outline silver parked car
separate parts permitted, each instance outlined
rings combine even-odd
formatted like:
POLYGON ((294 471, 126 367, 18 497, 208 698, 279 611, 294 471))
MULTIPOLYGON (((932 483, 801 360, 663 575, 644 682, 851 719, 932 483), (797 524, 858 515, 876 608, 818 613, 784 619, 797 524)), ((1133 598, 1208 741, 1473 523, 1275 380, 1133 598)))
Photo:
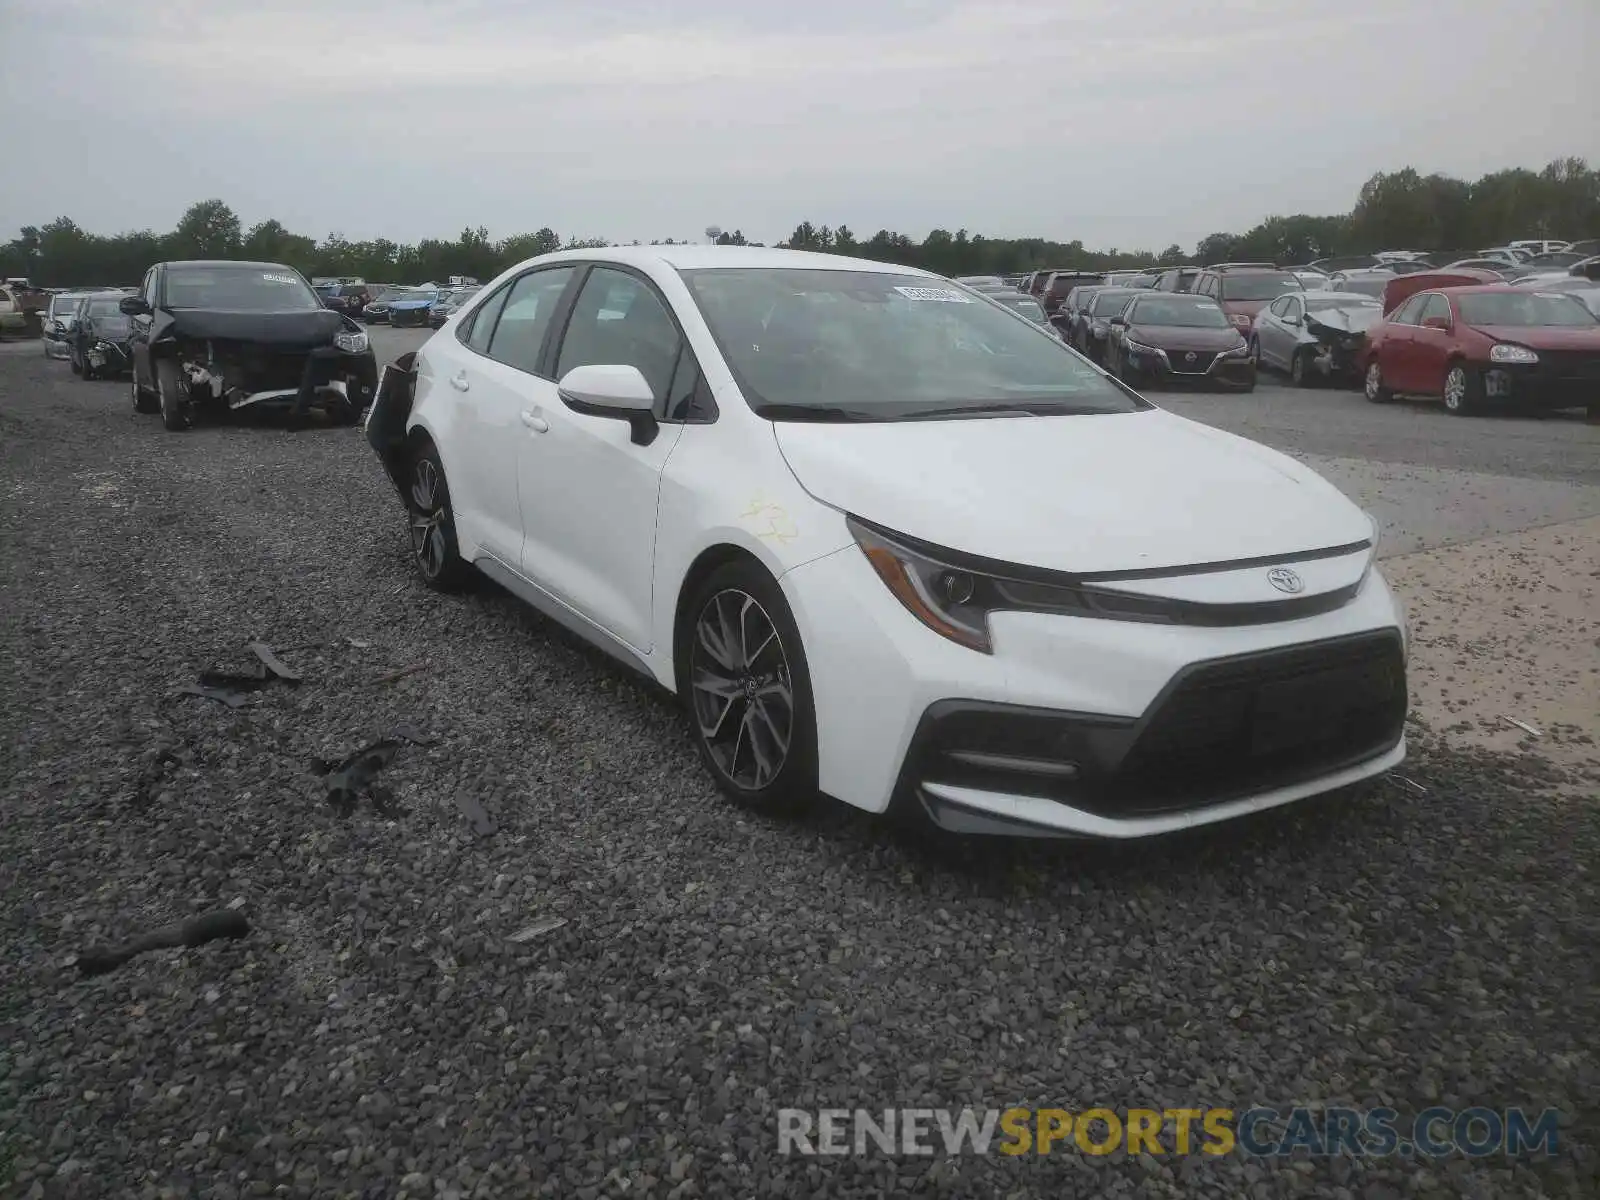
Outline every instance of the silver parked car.
POLYGON ((89 293, 73 290, 53 294, 46 310, 42 315, 42 329, 44 353, 47 358, 64 360, 71 358, 71 341, 79 302, 89 293))
POLYGON ((1340 379, 1354 384, 1361 376, 1360 356, 1368 331, 1382 319, 1382 302, 1355 291, 1310 291, 1285 293, 1256 315, 1250 344, 1258 365, 1287 371, 1296 386, 1307 386, 1318 379, 1340 379))

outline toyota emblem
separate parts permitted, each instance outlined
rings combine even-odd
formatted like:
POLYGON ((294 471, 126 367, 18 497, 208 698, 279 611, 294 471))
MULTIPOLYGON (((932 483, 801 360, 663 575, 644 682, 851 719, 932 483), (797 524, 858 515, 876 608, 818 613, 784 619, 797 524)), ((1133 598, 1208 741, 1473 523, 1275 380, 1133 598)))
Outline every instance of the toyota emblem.
POLYGON ((1303 591, 1304 585, 1302 578, 1293 570, 1283 567, 1276 567, 1267 572, 1268 582, 1279 591, 1290 594, 1297 594, 1303 591))
POLYGON ((1196 353, 1191 351, 1185 354, 1185 361, 1188 363, 1192 363, 1196 361, 1196 353))

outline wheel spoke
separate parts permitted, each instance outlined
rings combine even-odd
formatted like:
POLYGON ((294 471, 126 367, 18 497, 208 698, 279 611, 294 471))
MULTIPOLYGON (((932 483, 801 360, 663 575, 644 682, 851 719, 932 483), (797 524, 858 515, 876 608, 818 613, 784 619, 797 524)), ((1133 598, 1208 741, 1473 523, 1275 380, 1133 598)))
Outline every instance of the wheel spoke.
POLYGON ((754 763, 753 786, 757 788, 765 786, 777 773, 777 768, 761 745, 761 737, 756 724, 757 707, 752 705, 746 711, 740 724, 740 741, 748 746, 754 763))
POLYGON ((783 641, 768 611, 750 594, 730 588, 708 599, 697 621, 689 668, 689 701, 702 745, 721 775, 738 787, 755 791, 765 788, 782 773, 793 735, 794 703, 783 641), (765 668, 756 670, 759 659, 765 668))

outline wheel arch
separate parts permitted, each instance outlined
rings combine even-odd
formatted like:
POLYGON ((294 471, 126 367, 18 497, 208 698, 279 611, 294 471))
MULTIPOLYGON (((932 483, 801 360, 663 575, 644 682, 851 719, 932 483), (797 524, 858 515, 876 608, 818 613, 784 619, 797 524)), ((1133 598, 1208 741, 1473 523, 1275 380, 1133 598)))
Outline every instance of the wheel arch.
POLYGON ((700 584, 718 569, 732 562, 747 561, 767 573, 778 584, 780 577, 765 560, 749 549, 729 541, 717 541, 703 548, 691 562, 681 578, 673 609, 673 618, 670 632, 672 657, 671 685, 675 691, 682 693, 680 674, 684 665, 684 656, 681 652, 683 640, 687 633, 692 615, 689 611, 690 601, 700 584))

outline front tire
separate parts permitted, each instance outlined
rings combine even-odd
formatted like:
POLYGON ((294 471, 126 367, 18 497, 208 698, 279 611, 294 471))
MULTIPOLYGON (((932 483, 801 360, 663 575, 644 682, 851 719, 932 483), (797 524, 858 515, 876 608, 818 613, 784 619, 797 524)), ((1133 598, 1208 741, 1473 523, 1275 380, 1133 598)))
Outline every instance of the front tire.
POLYGON ((1305 388, 1311 386, 1312 380, 1310 361, 1310 351, 1306 349, 1298 349, 1291 361, 1290 379, 1293 385, 1298 388, 1305 388))
POLYGON ((1374 356, 1368 363, 1364 379, 1364 393, 1368 401, 1377 404, 1388 403, 1393 397, 1393 393, 1384 383, 1379 360, 1374 356))
POLYGON ((430 441, 414 455, 406 498, 410 525, 410 540, 413 561, 424 585, 437 591, 454 592, 462 590, 470 580, 471 568, 460 556, 445 474, 436 448, 430 441))
POLYGON ((168 431, 178 432, 188 429, 191 423, 190 400, 187 387, 176 362, 170 359, 157 360, 155 372, 160 413, 165 427, 168 431))
POLYGON ((798 629, 780 587, 760 564, 742 558, 717 568, 693 590, 677 640, 678 685, 690 718, 692 738, 702 761, 723 793, 741 805, 767 812, 792 815, 815 802, 818 793, 815 711, 805 654, 798 629))
POLYGON ((1463 364, 1455 363, 1447 369, 1442 389, 1445 408, 1453 416, 1471 416, 1478 412, 1482 405, 1482 381, 1476 372, 1469 371, 1463 364))

